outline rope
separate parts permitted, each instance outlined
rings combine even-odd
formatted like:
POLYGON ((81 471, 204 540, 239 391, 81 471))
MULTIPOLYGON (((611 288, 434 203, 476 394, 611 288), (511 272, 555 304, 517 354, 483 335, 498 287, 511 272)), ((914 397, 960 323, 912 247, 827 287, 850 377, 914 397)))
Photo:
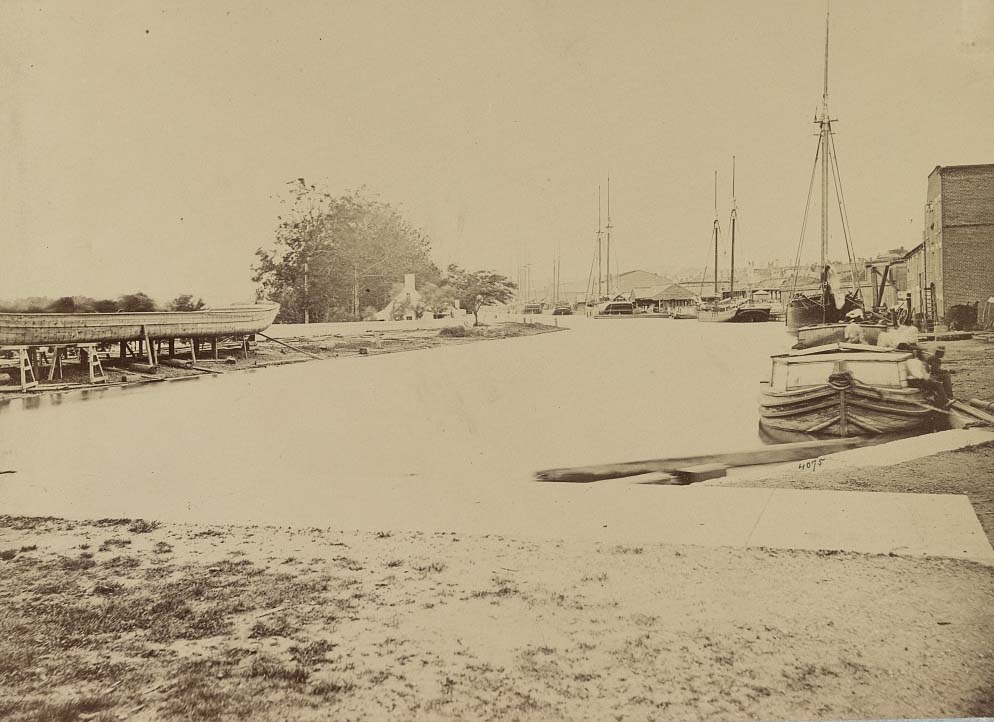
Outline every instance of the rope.
POLYGON ((790 300, 795 296, 796 291, 801 252, 806 231, 810 207, 810 203, 817 166, 818 160, 820 156, 821 142, 817 147, 811 174, 800 236, 794 263, 794 274, 791 287, 790 300))
POLYGON ((857 270, 855 264, 855 254, 851 239, 851 234, 847 209, 842 188, 841 173, 838 166, 837 153, 835 147, 834 134, 830 134, 829 138, 831 145, 833 179, 836 187, 837 199, 843 224, 843 230, 848 256, 850 262, 854 292, 861 298, 861 290, 857 282, 857 270))
POLYGON ((832 373, 829 377, 828 383, 833 389, 840 390, 844 390, 850 388, 854 383, 854 379, 850 371, 846 371, 832 373))

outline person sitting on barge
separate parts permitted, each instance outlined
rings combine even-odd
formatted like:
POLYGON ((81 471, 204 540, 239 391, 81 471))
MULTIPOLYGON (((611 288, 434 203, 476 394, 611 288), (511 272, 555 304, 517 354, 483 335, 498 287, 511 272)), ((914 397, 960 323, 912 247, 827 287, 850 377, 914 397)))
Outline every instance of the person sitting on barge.
POLYGON ((913 356, 906 362, 909 374, 908 384, 913 387, 922 389, 934 405, 942 409, 947 409, 952 405, 951 390, 951 383, 949 387, 949 394, 947 394, 946 384, 942 381, 932 378, 924 351, 915 344, 911 349, 913 356))

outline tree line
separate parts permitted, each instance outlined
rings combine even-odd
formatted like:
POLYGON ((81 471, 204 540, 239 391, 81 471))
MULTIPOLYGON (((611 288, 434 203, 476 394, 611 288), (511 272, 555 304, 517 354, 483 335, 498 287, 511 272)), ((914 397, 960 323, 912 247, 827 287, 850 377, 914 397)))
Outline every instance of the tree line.
POLYGON ((510 301, 517 286, 504 276, 490 271, 469 272, 453 264, 442 272, 430 258, 430 240, 421 230, 414 227, 392 206, 359 190, 336 196, 300 177, 288 184, 272 247, 257 249, 253 280, 258 284, 257 299, 275 301, 282 307, 276 321, 291 323, 370 319, 392 302, 398 316, 410 310, 419 317, 425 313, 439 314, 457 304, 476 315, 482 306, 510 301), (405 274, 414 274, 420 301, 409 309, 401 293, 405 274))
POLYGON ((63 297, 56 299, 37 297, 10 302, 0 302, 0 311, 7 312, 52 313, 97 313, 142 312, 166 310, 171 311, 193 311, 203 309, 205 305, 202 299, 196 298, 191 294, 182 294, 165 304, 160 304, 142 291, 122 295, 112 299, 96 299, 80 295, 63 297))

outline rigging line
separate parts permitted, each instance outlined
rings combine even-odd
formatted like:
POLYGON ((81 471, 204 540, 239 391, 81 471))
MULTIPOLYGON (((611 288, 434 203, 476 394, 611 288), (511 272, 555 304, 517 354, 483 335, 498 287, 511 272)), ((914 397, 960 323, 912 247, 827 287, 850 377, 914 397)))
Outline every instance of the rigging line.
POLYGON ((841 172, 838 166, 837 154, 833 135, 831 139, 834 172, 836 177, 837 197, 839 202, 841 215, 843 220, 843 228, 853 275, 853 282, 854 288, 861 297, 861 289, 856 284, 857 273, 855 252, 851 236, 851 230, 849 223, 848 211, 845 202, 841 177, 841 172))
POLYGON ((796 286, 800 263, 801 252, 806 231, 810 208, 810 203, 817 166, 822 144, 819 142, 816 148, 816 152, 813 164, 803 219, 799 242, 795 258, 793 279, 789 298, 793 298, 796 292, 796 286))
POLYGON ((586 290, 587 302, 593 294, 593 271, 596 264, 597 256, 597 248, 595 246, 592 258, 590 270, 588 276, 588 281, 586 290))
MULTIPOLYGON (((711 241, 717 242, 717 237, 714 231, 714 226, 713 224, 712 231, 709 237, 708 252, 700 287, 698 296, 703 298, 703 289, 706 282, 706 276, 709 266, 713 248, 714 246, 711 241)), ((720 225, 716 221, 715 223, 718 227, 719 233, 720 235, 720 225)), ((715 267, 715 277, 717 282, 717 267, 715 267)))

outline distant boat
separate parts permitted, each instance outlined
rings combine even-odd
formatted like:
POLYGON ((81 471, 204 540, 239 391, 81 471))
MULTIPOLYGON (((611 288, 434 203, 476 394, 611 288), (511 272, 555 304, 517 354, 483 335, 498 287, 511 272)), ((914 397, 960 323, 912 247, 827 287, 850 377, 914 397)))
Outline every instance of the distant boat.
POLYGON ((737 219, 737 209, 735 199, 735 160, 733 155, 732 190, 732 209, 730 213, 731 248, 730 255, 730 288, 726 297, 719 293, 718 278, 718 246, 720 238, 720 226, 717 213, 717 173, 715 173, 715 218, 713 226, 714 261, 715 265, 714 271, 715 279, 713 300, 701 303, 698 308, 697 319, 703 322, 763 322, 770 321, 771 305, 753 302, 751 298, 735 298, 735 246, 737 219))
POLYGON ((595 318, 599 318, 630 317, 635 316, 635 304, 628 300, 623 299, 619 297, 614 300, 603 303, 598 306, 595 313, 595 318))
POLYGON ((272 324, 280 308, 275 302, 192 311, 93 313, 0 313, 0 346, 26 346, 86 343, 124 342, 144 339, 205 338, 248 335, 263 331, 272 324))
POLYGON ((928 404, 921 389, 909 386, 907 362, 912 353, 859 344, 830 344, 773 356, 770 380, 763 384, 760 401, 760 426, 769 435, 780 433, 843 437, 917 433, 931 430, 940 412, 928 404))

